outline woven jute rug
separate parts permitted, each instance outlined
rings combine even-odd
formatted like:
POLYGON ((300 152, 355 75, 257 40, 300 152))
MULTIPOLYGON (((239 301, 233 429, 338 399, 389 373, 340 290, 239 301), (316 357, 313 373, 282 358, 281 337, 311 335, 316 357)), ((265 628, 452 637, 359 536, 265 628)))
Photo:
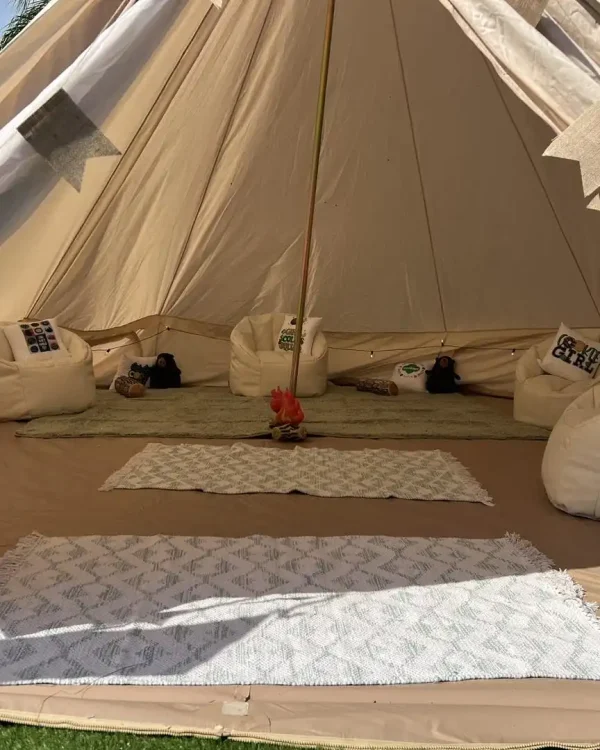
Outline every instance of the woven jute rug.
POLYGON ((395 498, 413 500, 442 500, 476 502, 492 505, 492 499, 463 465, 449 453, 438 451, 398 451, 382 449, 368 449, 356 451, 298 447, 292 449, 252 447, 246 443, 237 443, 232 446, 180 445, 167 445, 152 443, 128 461, 126 465, 111 476, 101 489, 139 489, 198 490, 220 494, 275 493, 300 492, 309 495, 324 497, 395 498))
POLYGON ((465 680, 537 677, 600 680, 600 623, 569 575, 553 570, 549 561, 528 543, 510 534, 502 539, 412 538, 373 537, 225 538, 102 536, 71 538, 28 537, 0 563, 0 684, 271 685, 387 685, 465 680))
MULTIPOLYGON (((96 405, 82 414, 42 418, 34 420, 17 431, 18 436, 44 438, 122 436, 237 439, 269 436, 268 423, 271 413, 266 399, 236 397, 225 388, 196 387, 162 391, 148 391, 142 399, 127 399, 113 392, 99 391, 96 405)), ((311 436, 400 439, 404 438, 473 439, 503 440, 507 439, 546 440, 550 433, 546 430, 514 421, 511 416, 489 407, 476 397, 457 395, 437 395, 404 393, 395 397, 386 397, 333 386, 323 397, 302 400, 307 427, 311 436)))

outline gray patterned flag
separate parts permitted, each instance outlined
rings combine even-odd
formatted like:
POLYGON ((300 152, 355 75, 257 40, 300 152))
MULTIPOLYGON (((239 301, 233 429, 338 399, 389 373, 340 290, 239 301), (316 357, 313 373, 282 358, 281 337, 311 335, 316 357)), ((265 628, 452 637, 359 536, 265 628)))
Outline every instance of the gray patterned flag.
POLYGON ((87 159, 105 156, 118 156, 122 154, 85 114, 64 90, 60 90, 18 127, 18 131, 25 139, 45 160, 59 176, 63 178, 80 193, 82 185, 87 159))
POLYGON ((544 153, 546 156, 578 161, 581 173, 583 193, 587 201, 588 208, 595 210, 600 210, 600 101, 591 107, 568 128, 553 140, 544 153))

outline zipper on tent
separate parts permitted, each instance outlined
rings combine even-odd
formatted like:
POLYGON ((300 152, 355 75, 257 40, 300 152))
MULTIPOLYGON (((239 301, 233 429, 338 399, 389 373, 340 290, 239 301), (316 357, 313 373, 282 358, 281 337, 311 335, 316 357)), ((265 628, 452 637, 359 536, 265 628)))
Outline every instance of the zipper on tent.
POLYGON ((203 731, 190 728, 181 729, 135 726, 124 727, 121 722, 74 721, 58 716, 44 718, 23 713, 0 710, 0 722, 18 725, 78 731, 93 731, 107 733, 137 734, 146 736, 193 737, 240 742, 260 743, 291 748, 297 747, 326 748, 333 750, 495 750, 545 750, 550 747, 554 750, 600 750, 600 743, 568 743, 551 741, 531 743, 455 743, 441 744, 431 743, 385 742, 374 744, 359 741, 346 744, 321 738, 292 740, 275 738, 261 733, 203 731))

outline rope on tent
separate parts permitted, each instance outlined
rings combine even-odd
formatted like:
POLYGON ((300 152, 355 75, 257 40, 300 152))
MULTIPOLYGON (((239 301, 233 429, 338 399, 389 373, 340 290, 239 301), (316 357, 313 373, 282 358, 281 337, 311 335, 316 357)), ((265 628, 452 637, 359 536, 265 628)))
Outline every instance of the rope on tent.
MULTIPOLYGON (((94 351, 107 353, 124 348, 128 348, 133 345, 154 339, 166 332, 177 332, 212 340, 225 342, 227 340, 220 337, 188 331, 170 326, 164 328, 156 333, 137 340, 137 341, 104 349, 94 347, 94 351)), ((362 348, 342 347, 328 346, 330 350, 345 352, 355 352, 369 354, 370 358, 374 358, 375 354, 384 354, 397 353, 405 351, 421 351, 435 349, 436 347, 432 345, 423 345, 421 346, 399 347, 400 348, 371 350, 362 348)), ((471 350, 511 352, 511 357, 515 355, 517 351, 526 351, 529 347, 521 347, 511 348, 507 347, 479 346, 456 346, 446 345, 444 338, 440 343, 441 351, 445 348, 451 350, 459 350, 464 351, 471 350)))

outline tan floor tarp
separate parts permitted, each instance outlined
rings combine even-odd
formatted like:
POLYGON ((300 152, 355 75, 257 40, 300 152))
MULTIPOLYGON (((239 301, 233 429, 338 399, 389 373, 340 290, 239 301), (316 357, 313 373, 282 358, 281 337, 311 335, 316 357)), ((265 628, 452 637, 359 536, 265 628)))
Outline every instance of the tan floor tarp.
MULTIPOLYGON (((346 499, 326 500, 296 495, 223 497, 184 492, 148 491, 99 493, 97 489, 107 476, 147 443, 141 439, 26 440, 13 438, 14 425, 0 425, 0 519, 0 550, 6 549, 32 530, 48 535, 120 534, 185 534, 239 536, 254 533, 274 535, 374 534, 493 537, 515 530, 563 567, 570 569, 594 599, 600 601, 600 525, 564 515, 549 505, 539 476, 544 443, 423 441, 417 442, 319 440, 317 444, 348 448, 371 446, 449 450, 469 467, 497 501, 494 508, 466 504, 346 499)), ((543 680, 501 681, 381 688, 136 688, 117 687, 0 689, 0 718, 11 718, 52 724, 154 731, 253 737, 324 743, 327 738, 365 742, 454 743, 597 742, 600 737, 600 686, 595 683, 543 680)))

